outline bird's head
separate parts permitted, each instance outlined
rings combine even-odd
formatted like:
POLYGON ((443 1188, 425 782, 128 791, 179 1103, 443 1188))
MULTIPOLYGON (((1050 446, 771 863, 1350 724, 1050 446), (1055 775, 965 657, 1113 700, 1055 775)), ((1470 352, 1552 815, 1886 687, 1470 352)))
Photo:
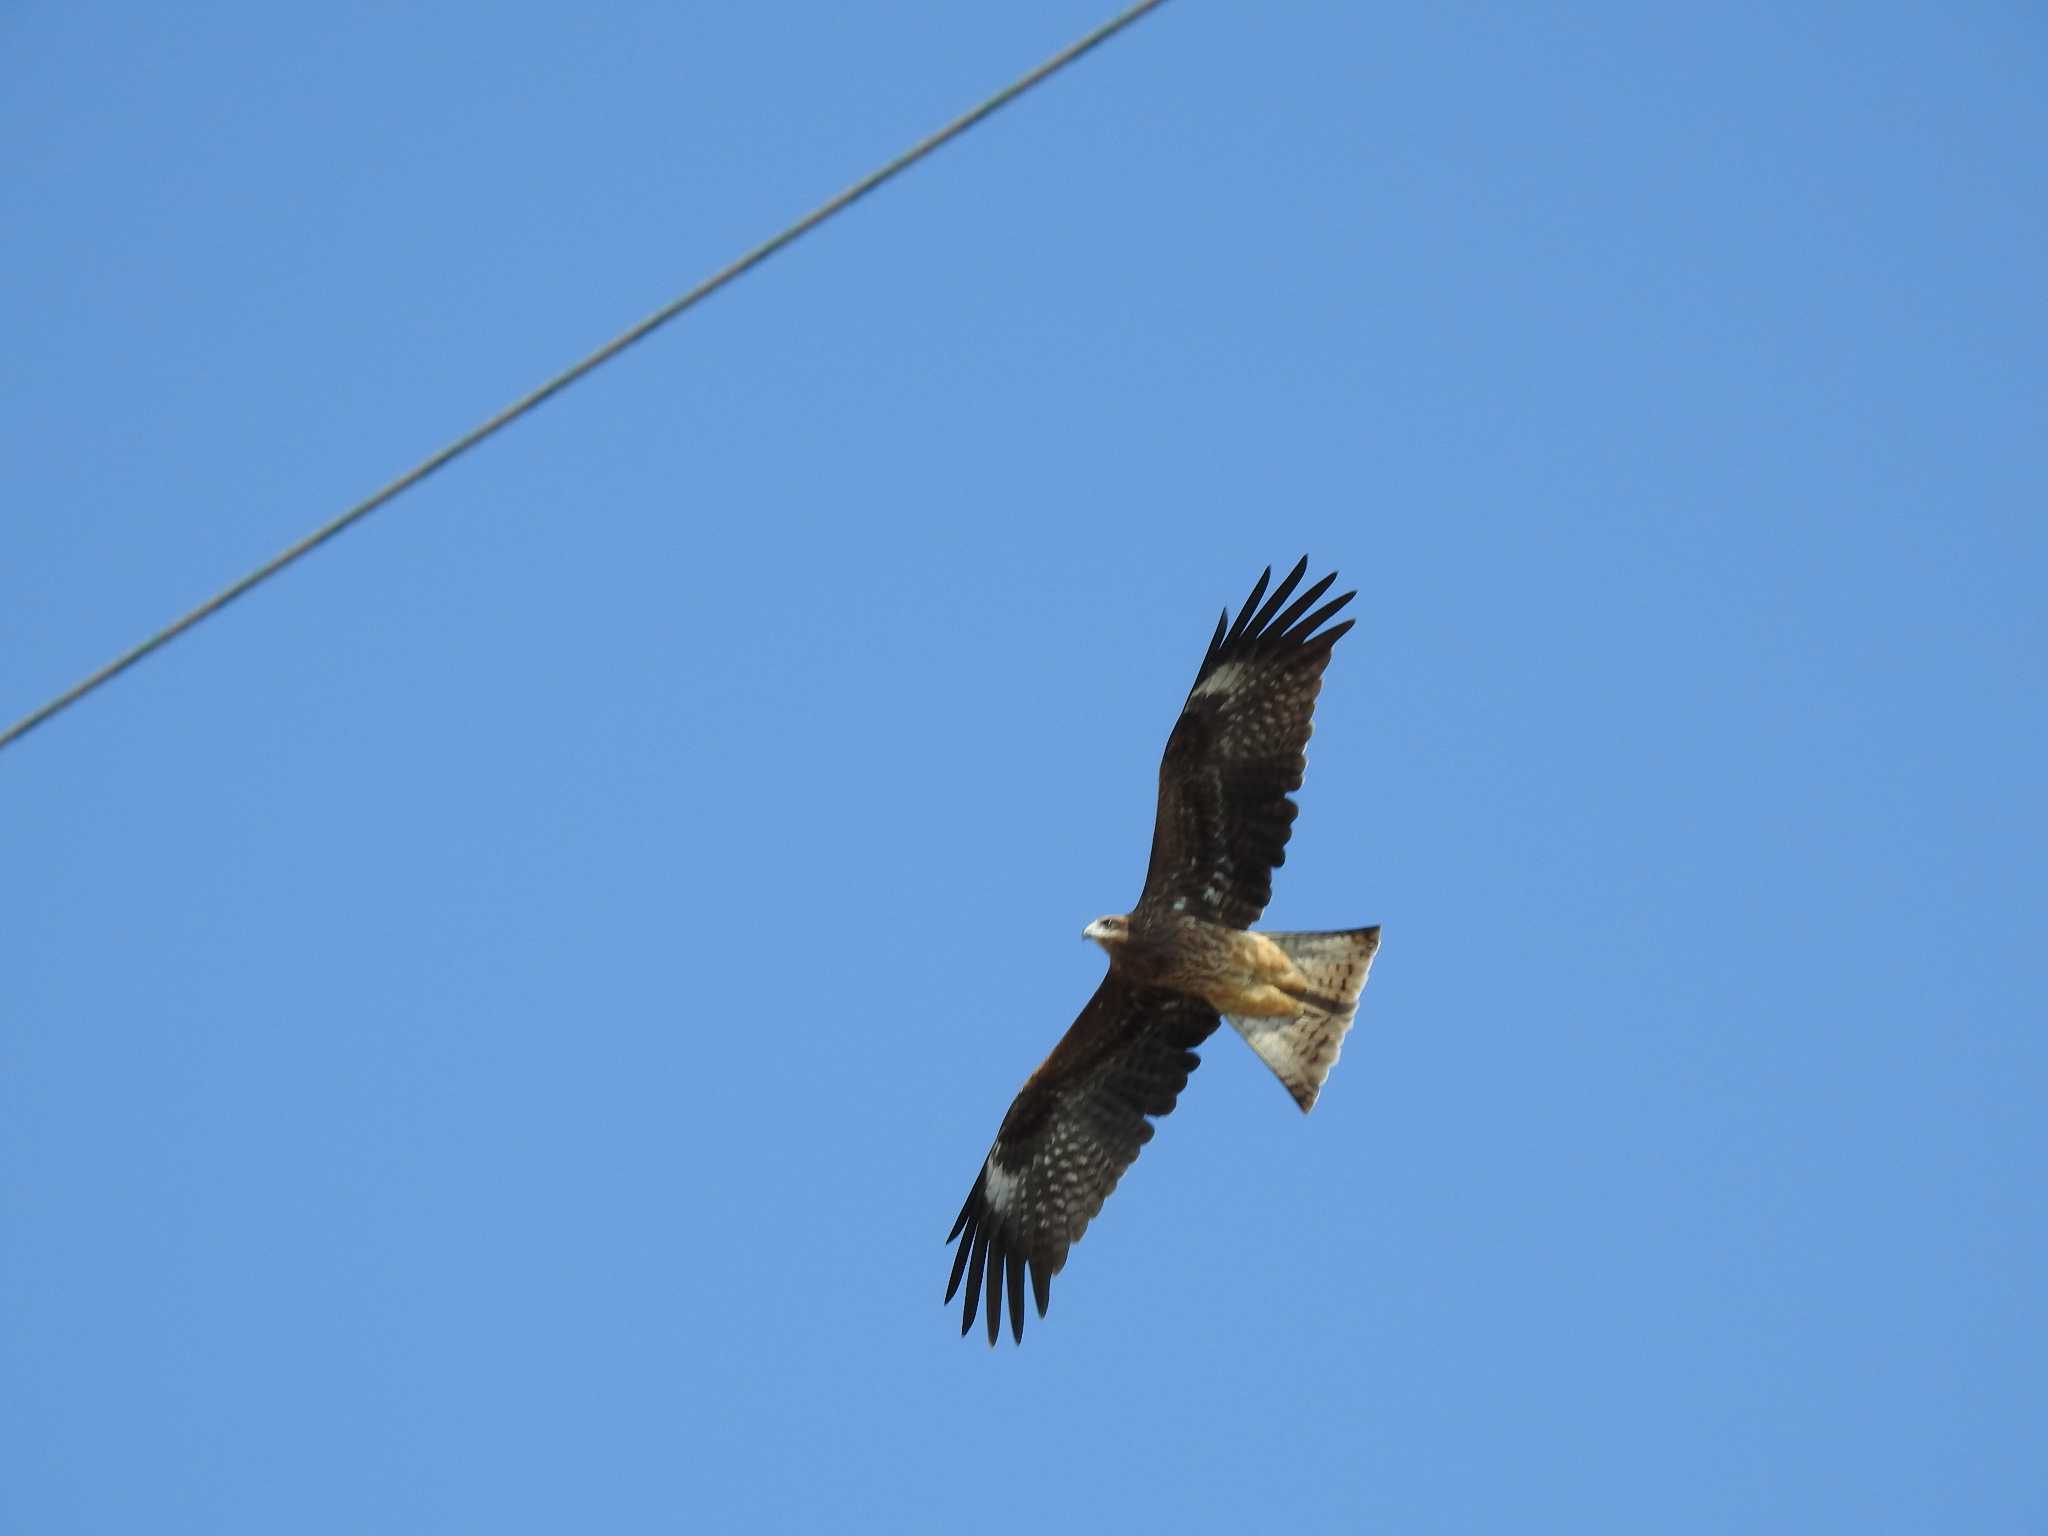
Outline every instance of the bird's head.
POLYGON ((1082 937, 1096 942, 1112 953, 1115 947, 1127 942, 1130 936, 1128 916, 1120 915, 1101 917, 1088 925, 1083 931, 1082 937))

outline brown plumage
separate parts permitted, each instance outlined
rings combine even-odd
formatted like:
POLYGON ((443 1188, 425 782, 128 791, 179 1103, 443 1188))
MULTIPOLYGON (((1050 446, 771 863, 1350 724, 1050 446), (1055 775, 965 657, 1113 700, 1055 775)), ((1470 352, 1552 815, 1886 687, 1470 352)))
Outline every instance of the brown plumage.
POLYGON ((1332 934, 1254 934, 1247 931, 1263 912, 1295 818, 1313 710, 1332 647, 1353 622, 1320 627, 1352 599, 1349 592, 1316 607, 1335 573, 1294 594, 1307 568, 1305 559, 1267 596, 1272 571, 1262 574, 1233 624, 1225 610, 1162 758, 1154 841, 1143 893, 1130 914, 1100 919, 1084 932, 1110 952, 1111 969, 1074 1024, 1014 1100, 947 1241, 958 1241, 946 1295, 949 1303, 965 1281, 963 1335, 984 1303, 989 1342, 997 1342, 1006 1297, 1013 1336, 1021 1343, 1025 1276, 1043 1317, 1053 1276, 1154 1130, 1148 1119, 1169 1113, 1199 1060, 1194 1051, 1226 1016, 1281 1079, 1304 1112, 1312 1106, 1349 1026, 1379 940, 1377 927, 1332 934))

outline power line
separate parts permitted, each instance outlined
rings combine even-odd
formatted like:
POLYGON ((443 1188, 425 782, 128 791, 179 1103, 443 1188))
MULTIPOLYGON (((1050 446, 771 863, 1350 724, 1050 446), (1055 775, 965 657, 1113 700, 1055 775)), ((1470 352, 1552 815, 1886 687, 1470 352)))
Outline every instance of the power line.
POLYGON ((921 160, 1156 9, 1167 0, 1140 0, 807 214, 426 459, 0 733, 0 751, 456 459, 921 160))

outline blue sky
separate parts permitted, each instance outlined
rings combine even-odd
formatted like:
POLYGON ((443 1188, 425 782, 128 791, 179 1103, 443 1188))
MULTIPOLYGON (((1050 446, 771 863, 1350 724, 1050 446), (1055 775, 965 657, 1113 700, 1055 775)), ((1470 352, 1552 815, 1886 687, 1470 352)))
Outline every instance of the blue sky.
MULTIPOLYGON (((634 1529, 2039 1530, 2048 1522, 2042 787, 2048 476, 2048 35, 2031 7, 1257 7, 1181 2, 0 759, 0 1527, 35 1532, 634 1529), (1074 1256, 1021 1350, 958 1338, 941 1241, 1008 1101, 1098 980, 1081 925, 1137 895, 1159 751, 1219 608, 1304 551, 1361 592, 1331 670, 1273 927, 1385 926, 1385 947, 1342 1062, 1310 1119, 1227 1034, 1074 1256)), ((0 22, 0 714, 11 720, 1097 21, 1099 6, 1000 7, 10 7, 0 22)))

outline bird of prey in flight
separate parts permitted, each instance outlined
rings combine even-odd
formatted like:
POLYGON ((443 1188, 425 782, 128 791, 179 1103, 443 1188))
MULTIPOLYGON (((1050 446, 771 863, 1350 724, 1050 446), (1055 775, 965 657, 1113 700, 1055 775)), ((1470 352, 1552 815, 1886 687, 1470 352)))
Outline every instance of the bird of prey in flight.
POLYGON ((1303 1112, 1312 1109, 1348 1031, 1379 942, 1379 927, 1316 933, 1255 933, 1298 810, 1289 796, 1302 785, 1313 710, 1332 648, 1353 621, 1321 628, 1355 593, 1315 605, 1335 580, 1334 572, 1295 595, 1308 566, 1305 557, 1268 596, 1271 568, 1259 578, 1233 624, 1225 609, 1164 752, 1150 864, 1140 900, 1128 914, 1098 918, 1082 932, 1109 953, 1109 971, 1080 1016, 1012 1102, 948 1239, 958 1243, 945 1296, 949 1304, 965 1279, 962 1334, 971 1329, 984 1294, 988 1342, 997 1342, 1006 1295, 1013 1337, 1021 1343, 1027 1268, 1040 1317, 1049 1305, 1050 1281, 1154 1130, 1147 1117, 1169 1114, 1198 1059, 1195 1050, 1225 1017, 1281 1081, 1303 1112))

